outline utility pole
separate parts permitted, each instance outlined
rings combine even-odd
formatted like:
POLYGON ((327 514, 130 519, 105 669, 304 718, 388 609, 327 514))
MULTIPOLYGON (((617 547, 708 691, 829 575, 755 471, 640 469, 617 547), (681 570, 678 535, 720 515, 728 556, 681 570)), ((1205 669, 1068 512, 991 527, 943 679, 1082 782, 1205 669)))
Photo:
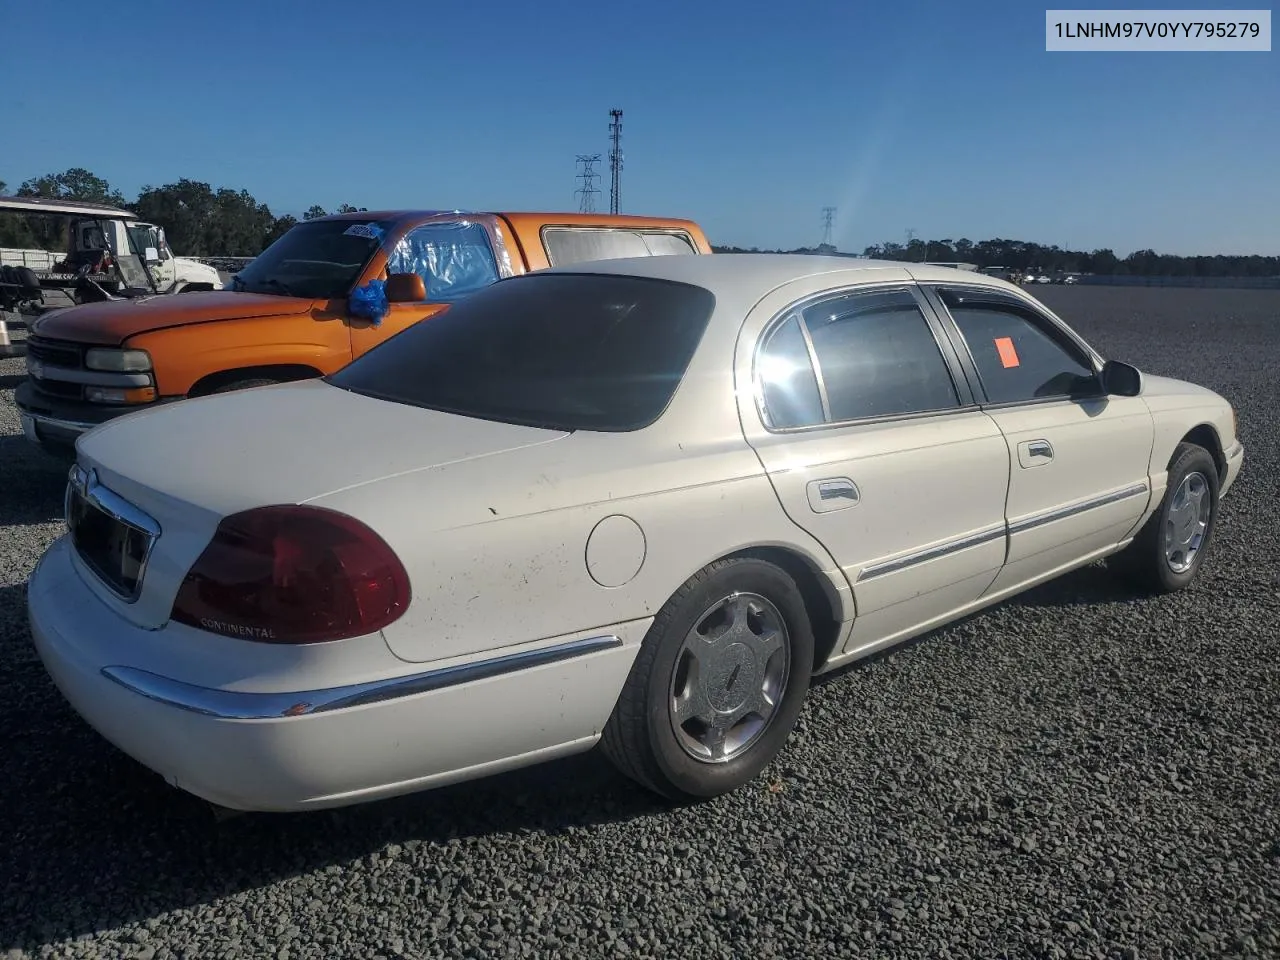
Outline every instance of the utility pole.
POLYGON ((593 168, 593 164, 601 160, 601 154, 593 155, 577 155, 576 162, 582 167, 576 178, 583 181, 582 186, 575 191, 575 195, 580 197, 579 211, 585 213, 594 213, 596 209, 595 204, 595 195, 601 192, 595 185, 595 180, 598 175, 593 168))
POLYGON ((836 207, 828 206, 822 209, 824 231, 822 245, 827 247, 832 245, 833 222, 836 212, 836 207))
POLYGON ((621 175, 623 160, 621 149, 621 136, 623 111, 619 109, 610 109, 610 115, 611 121, 609 126, 611 143, 610 160, 612 181, 611 188, 611 214, 618 214, 620 207, 621 175))

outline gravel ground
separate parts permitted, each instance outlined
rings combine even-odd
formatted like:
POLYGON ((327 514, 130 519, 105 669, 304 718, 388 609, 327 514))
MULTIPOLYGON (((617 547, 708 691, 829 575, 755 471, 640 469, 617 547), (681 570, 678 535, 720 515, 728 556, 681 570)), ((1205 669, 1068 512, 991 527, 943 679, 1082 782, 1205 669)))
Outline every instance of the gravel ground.
POLYGON ((1197 586, 1172 598, 1140 599, 1120 589, 1099 564, 815 685, 795 736, 767 778, 736 795, 699 807, 668 809, 614 774, 594 754, 469 785, 337 812, 240 817, 216 825, 203 805, 171 789, 104 743, 64 706, 29 647, 21 585, 56 532, 64 467, 23 444, 11 400, 22 361, 0 361, 0 715, 5 735, 0 802, 0 949, 14 956, 194 957, 791 957, 804 956, 1088 958, 1280 956, 1280 617, 1277 413, 1280 408, 1280 294, 1273 292, 1052 287, 1036 290, 1104 351, 1154 372, 1197 379, 1236 403, 1247 448, 1245 472, 1225 504, 1215 546, 1197 586))

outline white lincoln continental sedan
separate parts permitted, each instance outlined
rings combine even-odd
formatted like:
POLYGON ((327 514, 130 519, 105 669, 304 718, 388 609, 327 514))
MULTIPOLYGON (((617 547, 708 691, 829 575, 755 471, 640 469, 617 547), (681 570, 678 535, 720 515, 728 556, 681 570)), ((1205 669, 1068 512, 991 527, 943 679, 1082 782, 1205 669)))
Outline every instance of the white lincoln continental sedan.
POLYGON ((1243 452, 1230 404, 1212 391, 1106 360, 1022 288, 990 277, 941 267, 803 256, 719 255, 606 261, 505 279, 398 335, 328 378, 226 393, 116 420, 81 437, 66 494, 67 531, 40 560, 27 592, 34 644, 63 696, 104 737, 181 789, 233 810, 297 810, 344 805, 478 777, 596 747, 638 784, 679 801, 716 796, 755 779, 790 736, 812 676, 912 637, 1097 559, 1151 592, 1185 588, 1204 562, 1222 498, 1240 472, 1243 452))

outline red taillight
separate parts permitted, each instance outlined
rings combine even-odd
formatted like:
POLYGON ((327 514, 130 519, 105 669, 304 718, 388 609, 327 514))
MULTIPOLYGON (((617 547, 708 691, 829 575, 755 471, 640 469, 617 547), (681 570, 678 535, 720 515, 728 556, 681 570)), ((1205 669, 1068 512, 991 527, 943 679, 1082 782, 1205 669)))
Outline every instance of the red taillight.
POLYGON ((289 505, 258 508, 226 517, 180 587, 171 613, 172 620, 216 633, 265 642, 299 644, 331 641, 375 632, 396 620, 410 604, 410 586, 406 571, 390 547, 366 525, 344 514, 311 506, 289 505))

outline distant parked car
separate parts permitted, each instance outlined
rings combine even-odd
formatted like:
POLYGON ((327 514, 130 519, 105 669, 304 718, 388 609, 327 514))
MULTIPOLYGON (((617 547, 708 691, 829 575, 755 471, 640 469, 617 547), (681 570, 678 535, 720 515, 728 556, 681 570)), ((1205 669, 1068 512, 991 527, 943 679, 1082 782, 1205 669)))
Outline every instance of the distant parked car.
POLYGON ((633 780, 670 798, 709 798, 754 779, 788 739, 812 676, 917 635, 1104 556, 1155 592, 1183 589, 1203 565, 1221 503, 1244 462, 1231 405, 1212 391, 1103 358, 1035 299, 1008 282, 952 269, 809 256, 702 255, 599 261, 500 280, 322 378, 212 396, 126 417, 81 436, 67 492, 68 531, 43 556, 28 587, 35 648, 66 699, 105 737, 180 788, 233 809, 296 810, 335 806, 438 786, 589 749, 596 744, 633 780))

